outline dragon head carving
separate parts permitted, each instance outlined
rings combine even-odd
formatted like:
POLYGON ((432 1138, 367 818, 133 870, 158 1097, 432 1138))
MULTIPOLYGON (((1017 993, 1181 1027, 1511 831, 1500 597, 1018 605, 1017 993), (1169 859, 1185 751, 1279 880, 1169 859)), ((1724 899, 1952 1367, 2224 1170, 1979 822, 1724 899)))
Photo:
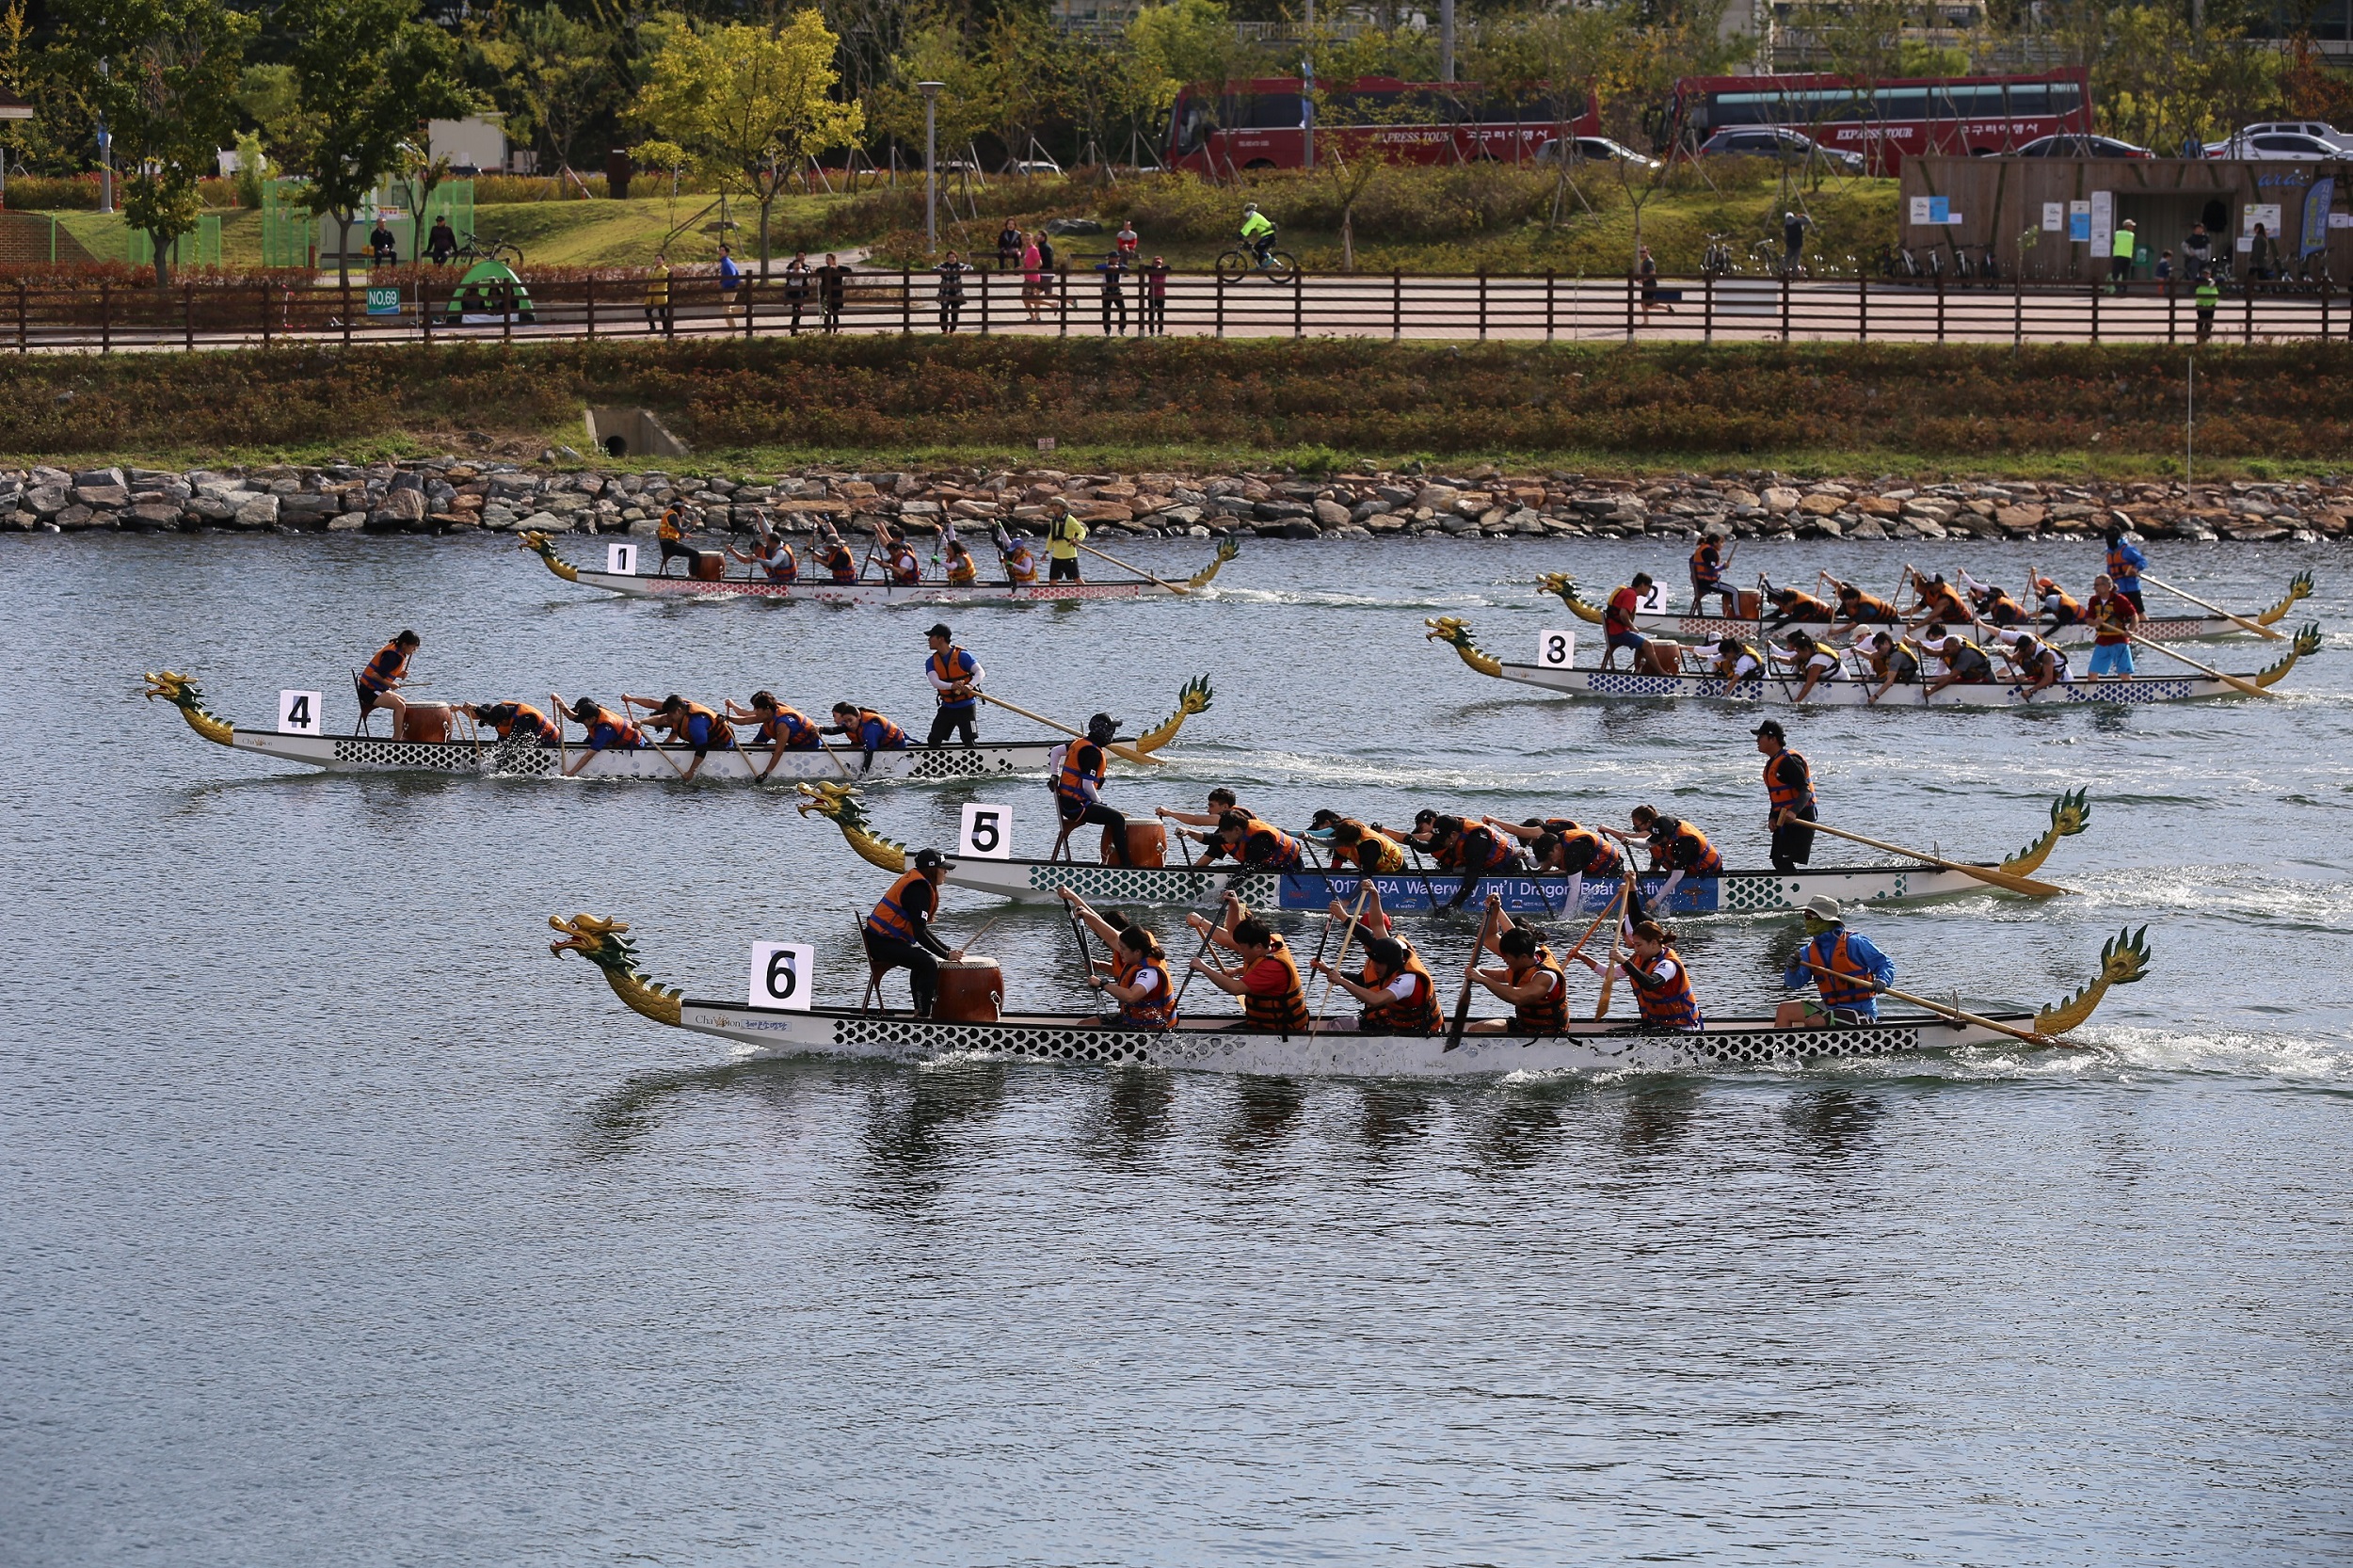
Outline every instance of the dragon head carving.
POLYGON ((2144 926, 2137 931, 2124 930, 2103 946, 2100 971, 2094 979, 2059 1005, 2041 1010, 2033 1026, 2036 1032, 2055 1037, 2067 1033, 2086 1021, 2112 986, 2136 983, 2145 977, 2152 962, 2144 926))
POLYGON ((1502 666, 1499 661, 1478 648, 1472 639, 1471 629, 1460 617, 1442 616, 1426 620, 1426 640, 1443 641, 1452 646, 1465 664, 1480 673, 1493 677, 1500 677, 1502 666))
POLYGON ((1539 592, 1558 596, 1571 612, 1589 624, 1601 624, 1604 618, 1603 613, 1581 599, 1575 581, 1568 573, 1545 573, 1540 581, 1539 592))
POLYGON ((550 944, 550 952, 560 959, 567 952, 579 952, 600 970, 616 996, 632 1010, 659 1023, 675 1027, 680 1024, 681 992, 651 982, 638 970, 634 945, 627 936, 630 927, 626 922, 582 913, 569 919, 550 916, 549 925, 567 938, 550 944))
POLYGON ((576 582, 578 577, 577 569, 556 553, 551 536, 543 531, 528 530, 519 535, 519 546, 538 555, 555 576, 568 582, 576 582))
POLYGON ((2321 632, 2315 622, 2295 632, 2289 648, 2281 659, 2251 678, 2256 685, 2269 687, 2285 676, 2300 659, 2317 653, 2322 646, 2321 632))
POLYGON ((2313 586, 2313 575, 2309 569, 2301 570, 2293 577, 2283 597, 2254 617, 2259 625, 2271 626, 2281 618, 2298 602, 2312 594, 2313 586))
POLYGON ((1206 673, 1186 682, 1180 689, 1177 705, 1172 714, 1158 725, 1141 734, 1132 744, 1134 749, 1147 753, 1155 752, 1174 739, 1187 717, 1209 711, 1212 703, 1213 694, 1209 677, 1206 673))
POLYGON ((2016 875, 2030 875, 2041 866, 2060 839, 2080 834, 2088 825, 2089 815, 2087 791, 2080 789, 2071 793, 2063 793, 2054 799, 2050 808, 2050 824, 2043 834, 2000 866, 2001 870, 2016 875))
POLYGON ((854 851, 870 863, 894 875, 906 870, 908 853, 905 845, 883 837, 872 830, 855 789, 847 784, 830 781, 802 782, 797 789, 804 798, 796 808, 802 815, 817 814, 833 821, 854 851))
POLYGON ((223 745, 232 744, 234 728, 206 709, 200 689, 193 677, 168 670, 145 673, 143 678, 147 684, 143 695, 150 702, 160 697, 172 703, 181 712, 191 728, 203 738, 223 745))
POLYGON ((1229 534, 1220 541, 1210 563, 1188 579, 1185 586, 1196 589, 1208 585, 1216 576, 1224 565, 1237 557, 1241 550, 1240 539, 1229 534))

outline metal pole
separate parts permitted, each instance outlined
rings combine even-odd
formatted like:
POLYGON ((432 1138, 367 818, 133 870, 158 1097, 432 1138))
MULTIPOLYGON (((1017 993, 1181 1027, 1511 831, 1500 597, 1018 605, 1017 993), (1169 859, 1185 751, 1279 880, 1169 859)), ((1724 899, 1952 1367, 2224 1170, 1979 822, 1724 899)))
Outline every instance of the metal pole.
POLYGON ((1483 266, 1477 272, 1478 300, 1478 339, 1483 343, 1488 337, 1488 274, 1483 266))
POLYGON ((918 84, 924 96, 926 144, 926 230, 927 250, 936 252, 936 98, 944 84, 936 81, 924 81, 918 84))
POLYGON ((1625 327, 1626 343, 1633 344, 1635 337, 1635 315, 1637 284, 1635 273, 1629 271, 1625 279, 1625 327))
POLYGON ((911 334, 911 270, 903 265, 902 272, 902 336, 911 334))
POLYGON ((1858 273, 1857 280, 1858 296, 1858 344, 1867 343, 1867 313, 1868 308, 1867 275, 1858 273))
POLYGON ((585 336, 590 341, 595 341, 597 333, 595 280, 591 278, 586 281, 584 297, 585 314, 585 336))
POLYGON ((1715 279, 1713 271, 1704 272, 1703 282, 1704 304, 1703 326, 1703 344, 1713 345, 1713 293, 1715 279))
POLYGON ((1225 336, 1225 278, 1221 271, 1215 278, 1215 318, 1214 336, 1222 340, 1225 336))
POLYGON ((2254 307, 2254 281, 2250 277, 2243 287, 2244 309, 2243 317, 2243 345, 2251 345, 2253 311, 2254 307))
POLYGON ((184 283, 184 351, 192 353, 194 348, 193 332, 193 285, 184 283))
POLYGON ((110 284, 102 281, 101 292, 102 353, 111 352, 111 327, 110 284))
POLYGON ((1456 28, 1455 0, 1440 0, 1440 81, 1451 84, 1455 79, 1456 28))
POLYGON ((1059 264, 1058 289, 1058 305, 1059 337, 1067 338, 1069 312, 1069 266, 1066 261, 1059 264))
POLYGON ((2023 346, 2023 277, 2013 271, 2013 351, 2017 350, 2023 346))
MULTIPOLYGON (((1944 276, 1940 269, 1935 278, 1936 296, 1936 343, 1942 346, 1945 341, 1945 311, 1946 305, 1944 276)), ((2096 320, 2096 303, 2095 299, 2095 324, 2096 320)))
MULTIPOLYGON (((2165 295, 2167 309, 2167 343, 2171 345, 2177 339, 2177 298, 2172 279, 2167 279, 2165 286, 2165 295)), ((2326 338, 2326 298, 2324 291, 2324 327, 2323 337, 2326 338)))
POLYGON ((1545 342, 1549 344, 1555 341, 1555 274, 1549 268, 1545 275, 1545 342))
POLYGON ((2096 280, 2090 286, 2090 343, 2096 346, 2100 341, 2100 296, 2101 292, 2099 283, 2096 280))
POLYGON ((1294 340, 1304 336, 1304 269, 1293 268, 1294 299, 1294 340))
POLYGON ((1402 302, 1401 269, 1393 269, 1392 280, 1392 342, 1400 341, 1401 337, 1401 306, 1402 302))

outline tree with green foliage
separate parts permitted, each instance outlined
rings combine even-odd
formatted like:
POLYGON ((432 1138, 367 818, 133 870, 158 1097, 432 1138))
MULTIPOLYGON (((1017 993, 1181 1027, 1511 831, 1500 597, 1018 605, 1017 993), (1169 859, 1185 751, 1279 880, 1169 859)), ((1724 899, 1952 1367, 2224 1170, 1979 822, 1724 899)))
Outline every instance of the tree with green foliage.
POLYGON ((232 136, 237 125, 236 91, 245 48, 259 30, 254 17, 228 9, 216 0, 82 0, 61 12, 52 51, 54 69, 81 104, 104 120, 124 174, 124 220, 152 240, 157 287, 169 287, 172 246, 196 228, 200 213, 197 181, 215 170, 219 144, 232 136))
POLYGON ((616 85, 612 64, 616 37, 589 22, 574 20, 558 5, 552 3, 532 8, 495 11, 469 40, 475 55, 498 75, 493 96, 507 116, 510 135, 518 131, 545 147, 559 171, 572 171, 574 152, 586 127, 617 101, 616 85))
POLYGON ((829 148, 852 145, 865 127, 863 110, 831 96, 838 80, 833 62, 840 41, 816 11, 803 9, 774 28, 739 24, 677 30, 657 54, 631 113, 658 137, 678 144, 705 168, 747 195, 759 208, 760 276, 770 275, 770 221, 773 205, 803 161, 829 148))
POLYGON ((907 37, 904 52, 892 58, 888 79, 867 94, 871 124, 920 157, 924 146, 926 120, 924 97, 917 84, 929 80, 944 84, 937 96, 936 129, 939 148, 959 156, 967 144, 997 124, 1000 114, 996 92, 1000 74, 993 61, 967 51, 962 35, 946 24, 934 24, 907 37))
POLYGON ((402 147, 425 119, 461 117, 474 106, 456 75, 455 45, 443 30, 418 21, 416 0, 285 0, 277 19, 292 40, 287 59, 294 81, 299 160, 307 205, 314 216, 331 215, 337 220, 339 278, 348 285, 348 243, 352 222, 385 175, 399 166, 402 147))
POLYGON ((1567 199, 1573 190, 1581 205, 1592 208, 1576 184, 1576 125, 1593 102, 1594 84, 1609 63, 1625 16, 1611 8, 1577 7, 1563 10, 1537 12, 1513 19, 1482 38, 1475 62, 1482 77, 1516 104, 1540 108, 1552 122, 1556 187, 1548 224, 1557 230, 1565 217, 1567 199))

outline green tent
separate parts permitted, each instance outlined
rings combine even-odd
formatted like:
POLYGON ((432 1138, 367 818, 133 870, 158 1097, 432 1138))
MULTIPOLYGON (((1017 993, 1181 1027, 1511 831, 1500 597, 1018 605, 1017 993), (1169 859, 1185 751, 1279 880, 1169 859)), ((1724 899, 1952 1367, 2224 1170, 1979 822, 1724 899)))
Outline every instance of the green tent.
POLYGON ((501 325, 510 319, 528 325, 536 320, 535 309, 525 284, 508 264, 497 259, 484 259, 471 267, 460 280, 447 307, 447 322, 452 325, 501 325))

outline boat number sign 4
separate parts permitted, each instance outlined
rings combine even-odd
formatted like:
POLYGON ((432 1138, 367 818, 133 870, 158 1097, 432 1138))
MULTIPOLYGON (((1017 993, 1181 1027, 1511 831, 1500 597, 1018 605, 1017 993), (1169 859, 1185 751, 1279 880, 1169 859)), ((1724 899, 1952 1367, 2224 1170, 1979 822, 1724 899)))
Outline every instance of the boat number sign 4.
POLYGON ((279 712, 277 731, 281 734, 315 736, 322 732, 323 695, 314 691, 281 690, 279 696, 279 712))

